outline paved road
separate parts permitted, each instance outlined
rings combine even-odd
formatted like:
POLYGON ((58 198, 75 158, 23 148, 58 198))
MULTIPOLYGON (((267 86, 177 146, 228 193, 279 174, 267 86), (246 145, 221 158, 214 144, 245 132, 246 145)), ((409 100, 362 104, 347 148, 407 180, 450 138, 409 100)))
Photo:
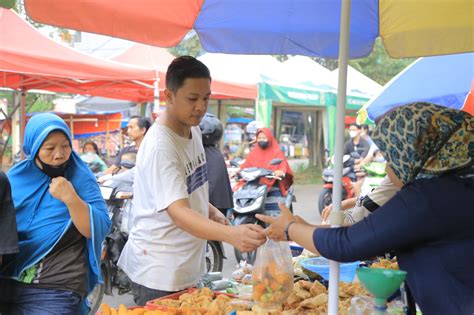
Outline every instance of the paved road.
MULTIPOLYGON (((318 195, 322 187, 321 185, 301 185, 299 186, 295 186, 295 194, 297 201, 294 205, 294 210, 295 214, 299 215, 311 223, 317 224, 321 222, 321 219, 317 210, 317 203, 318 195)), ((224 277, 229 277, 234 270, 237 263, 234 256, 233 248, 229 245, 225 243, 225 252, 227 257, 224 261, 223 273, 224 277)), ((133 306, 134 304, 132 296, 127 294, 126 295, 118 296, 115 292, 115 296, 105 296, 103 302, 116 307, 120 304, 124 304, 128 306, 133 306)))

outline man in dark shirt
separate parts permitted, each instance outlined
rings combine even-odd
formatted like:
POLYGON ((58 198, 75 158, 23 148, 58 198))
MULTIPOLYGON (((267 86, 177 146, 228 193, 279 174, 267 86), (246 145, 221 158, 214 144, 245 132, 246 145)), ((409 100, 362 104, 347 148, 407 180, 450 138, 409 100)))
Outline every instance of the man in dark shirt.
POLYGON ((2 255, 12 254, 18 252, 18 235, 16 227, 16 222, 15 211, 11 195, 11 189, 9 181, 7 177, 4 173, 0 171, 0 266, 2 263, 2 255))
POLYGON ((132 116, 129 120, 127 130, 127 134, 130 139, 134 142, 134 144, 123 148, 119 153, 116 158, 114 162, 103 174, 114 174, 118 172, 123 165, 124 162, 128 162, 129 165, 134 166, 136 159, 136 155, 138 151, 140 145, 144 138, 146 133, 151 125, 148 119, 142 116, 132 116))
POLYGON ((345 143, 344 148, 344 155, 349 155, 354 152, 359 154, 360 158, 365 158, 367 155, 370 148, 370 144, 360 136, 361 127, 354 123, 349 125, 349 133, 351 138, 345 143))

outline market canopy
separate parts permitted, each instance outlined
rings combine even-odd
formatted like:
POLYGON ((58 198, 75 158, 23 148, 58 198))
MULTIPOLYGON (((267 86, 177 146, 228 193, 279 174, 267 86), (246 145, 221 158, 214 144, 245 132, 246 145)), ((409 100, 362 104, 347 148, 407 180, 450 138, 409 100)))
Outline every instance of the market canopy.
POLYGON ((359 121, 365 121, 366 116, 373 121, 395 107, 418 101, 423 101, 437 104, 451 108, 458 109, 463 109, 468 95, 474 82, 474 53, 461 54, 420 58, 409 66, 385 85, 384 89, 375 97, 368 102, 361 111, 359 121))
MULTIPOLYGON (((314 0, 287 0, 283 1, 265 0, 252 1, 232 0, 156 0, 126 1, 104 0, 99 1, 79 0, 25 0, 26 13, 37 22, 122 38, 157 46, 169 47, 177 45, 192 28, 198 34, 204 49, 209 52, 218 52, 240 54, 294 54, 337 58, 339 54, 339 35, 342 1, 314 0)), ((351 3, 349 58, 357 58, 369 55, 377 37, 381 37, 389 55, 396 58, 447 54, 474 51, 473 33, 472 0, 416 0, 411 1, 389 0, 358 0, 351 3)))
MULTIPOLYGON (((175 57, 164 48, 161 48, 137 43, 132 46, 119 55, 112 58, 113 60, 125 63, 144 67, 155 70, 156 74, 159 79, 158 88, 161 94, 165 87, 165 76, 168 66, 175 57)), ((257 99, 257 88, 256 84, 251 84, 235 83, 231 80, 223 80, 216 76, 212 68, 205 62, 204 63, 211 69, 211 76, 213 79, 211 85, 212 94, 210 98, 219 99, 257 99)))
MULTIPOLYGON (((369 98, 378 94, 382 90, 383 86, 373 80, 349 65, 347 71, 347 93, 356 95, 359 94, 369 98)), ((338 69, 331 71, 332 85, 337 86, 338 76, 338 69)))
POLYGON ((34 89, 76 94, 97 95, 129 100, 138 102, 153 99, 153 84, 156 73, 152 70, 121 64, 117 62, 100 59, 81 53, 50 39, 42 34, 11 10, 0 8, 0 60, 0 87, 5 87, 17 90, 29 90, 34 89))

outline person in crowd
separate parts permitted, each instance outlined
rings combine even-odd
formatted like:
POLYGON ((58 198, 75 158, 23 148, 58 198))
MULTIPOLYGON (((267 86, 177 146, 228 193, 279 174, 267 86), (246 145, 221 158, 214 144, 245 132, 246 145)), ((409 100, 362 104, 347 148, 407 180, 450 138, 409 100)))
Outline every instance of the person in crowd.
POLYGON ((357 167, 361 167, 373 161, 378 162, 385 162, 385 160, 382 154, 375 143, 373 141, 370 136, 370 130, 368 125, 367 124, 363 124, 362 126, 361 124, 361 138, 365 140, 369 143, 369 150, 365 158, 360 159, 358 164, 357 162, 357 167))
POLYGON ((270 238, 280 240, 288 238, 330 259, 343 262, 367 259, 392 250, 396 253, 400 269, 407 271, 407 284, 423 314, 474 314, 474 274, 471 269, 474 258, 474 212, 472 206, 474 202, 474 118, 467 113, 427 103, 415 103, 396 108, 381 119, 372 137, 387 159, 387 173, 393 183, 401 189, 394 197, 365 219, 349 227, 335 228, 317 228, 298 222, 288 210, 282 207, 283 214, 280 218, 258 217, 271 225, 266 232, 270 238))
POLYGON ((129 120, 127 130, 127 134, 129 138, 133 141, 132 145, 124 147, 119 153, 116 157, 114 162, 103 174, 110 174, 119 172, 121 168, 124 161, 128 161, 131 165, 135 164, 136 159, 136 155, 147 132, 151 125, 150 121, 146 118, 142 116, 132 116, 129 120))
POLYGON ((4 172, 0 171, 0 268, 2 264, 3 256, 17 253, 19 249, 18 244, 18 235, 16 225, 15 209, 13 203, 11 195, 11 188, 9 180, 4 172))
POLYGON ((209 203, 209 191, 206 159, 199 124, 207 111, 209 98, 211 94, 211 78, 209 70, 201 61, 189 56, 177 57, 169 66, 166 75, 166 88, 164 92, 167 104, 166 110, 150 129, 144 139, 138 152, 135 170, 133 214, 129 237, 120 257, 118 264, 131 280, 135 302, 139 305, 144 305, 148 301, 196 285, 205 271, 205 252, 206 240, 224 241, 244 252, 254 250, 264 242, 266 238, 261 227, 254 225, 229 226, 228 221, 219 210, 209 203))
POLYGON ((11 183, 13 203, 16 209, 16 219, 18 227, 19 250, 17 254, 6 256, 0 269, 0 314, 74 314, 83 313, 81 302, 97 283, 102 282, 100 263, 102 242, 108 232, 110 225, 107 209, 99 188, 92 173, 76 153, 72 151, 70 130, 61 118, 51 113, 42 113, 32 117, 26 127, 23 147, 26 159, 13 167, 7 174, 11 183))
POLYGON ((262 178, 261 182, 265 184, 269 187, 265 207, 266 211, 279 211, 278 206, 278 202, 281 196, 286 196, 288 188, 293 184, 293 173, 284 153, 277 142, 269 128, 260 128, 256 134, 256 145, 249 154, 245 162, 241 165, 241 169, 252 167, 256 167, 268 169, 274 171, 275 176, 281 178, 280 180, 275 178, 271 179, 266 178, 262 178), (270 164, 273 159, 279 159, 282 161, 278 164, 270 164))
POLYGON ((344 146, 344 150, 343 155, 349 155, 352 153, 357 153, 359 157, 358 159, 362 159, 366 157, 370 148, 370 146, 368 142, 362 138, 360 134, 361 130, 360 126, 354 123, 349 125, 349 131, 350 139, 346 142, 344 146))
POLYGON ((233 208, 233 194, 227 169, 223 154, 219 151, 218 147, 223 135, 223 128, 221 123, 218 118, 214 115, 207 113, 202 120, 200 124, 200 127, 202 135, 202 140, 205 152, 207 165, 209 189, 209 202, 215 207, 220 210, 223 215, 227 214, 228 209, 233 208))
MULTIPOLYGON (((356 223, 369 215, 383 205, 395 195, 399 190, 399 188, 393 184, 388 176, 385 176, 380 185, 376 187, 365 195, 358 196, 341 201, 341 210, 345 211, 345 218, 344 223, 349 224, 356 223)), ((332 204, 326 207, 321 214, 321 218, 323 222, 327 222, 328 219, 332 210, 332 204)))
POLYGON ((89 141, 85 142, 82 148, 82 152, 81 159, 86 163, 93 173, 104 172, 107 168, 107 167, 105 163, 101 158, 100 156, 98 147, 96 143, 92 141, 89 141))

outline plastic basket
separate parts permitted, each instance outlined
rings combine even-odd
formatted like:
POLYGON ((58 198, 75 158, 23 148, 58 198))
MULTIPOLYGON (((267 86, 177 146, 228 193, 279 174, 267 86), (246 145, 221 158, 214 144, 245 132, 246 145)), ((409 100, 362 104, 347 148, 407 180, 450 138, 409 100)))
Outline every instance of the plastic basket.
MULTIPOLYGON (((306 269, 317 273, 326 280, 329 280, 329 260, 323 257, 316 257, 314 258, 310 258, 304 259, 300 261, 300 265, 306 269)), ((340 263, 340 280, 344 282, 349 283, 353 281, 356 273, 356 270, 360 263, 359 261, 348 263, 340 263)))

